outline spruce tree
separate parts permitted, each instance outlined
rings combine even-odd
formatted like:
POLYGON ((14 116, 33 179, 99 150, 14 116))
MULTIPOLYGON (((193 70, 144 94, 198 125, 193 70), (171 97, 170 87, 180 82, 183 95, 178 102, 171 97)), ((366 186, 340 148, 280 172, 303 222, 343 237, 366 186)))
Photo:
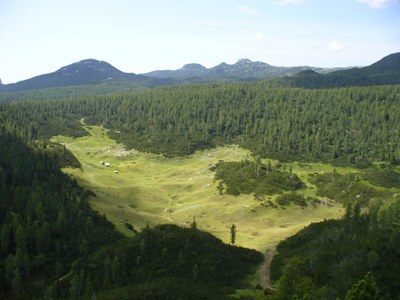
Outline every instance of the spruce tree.
POLYGON ((230 231, 231 233, 231 244, 234 245, 236 241, 236 228, 235 224, 232 224, 230 231))

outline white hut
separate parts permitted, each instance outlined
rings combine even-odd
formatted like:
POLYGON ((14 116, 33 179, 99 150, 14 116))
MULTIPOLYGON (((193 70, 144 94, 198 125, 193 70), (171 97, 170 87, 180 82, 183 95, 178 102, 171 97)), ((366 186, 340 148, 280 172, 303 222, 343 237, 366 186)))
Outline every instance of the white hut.
POLYGON ((101 166, 102 165, 105 165, 105 162, 104 161, 100 161, 101 166))
POLYGON ((106 162, 105 165, 106 167, 110 167, 111 165, 111 164, 106 162))
POLYGON ((116 170, 114 170, 114 173, 116 174, 120 173, 116 170))

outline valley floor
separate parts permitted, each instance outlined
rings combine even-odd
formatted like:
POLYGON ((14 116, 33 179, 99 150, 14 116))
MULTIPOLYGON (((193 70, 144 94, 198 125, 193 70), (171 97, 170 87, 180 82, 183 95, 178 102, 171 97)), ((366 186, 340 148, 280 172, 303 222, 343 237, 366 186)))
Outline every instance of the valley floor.
MULTIPOLYGON (((252 195, 231 196, 226 194, 220 195, 217 189, 218 182, 214 181, 214 173, 208 168, 220 160, 229 161, 238 161, 251 158, 250 152, 235 145, 231 145, 197 152, 187 157, 166 158, 162 156, 133 150, 128 151, 108 137, 106 129, 96 126, 85 126, 91 135, 74 139, 61 136, 54 137, 53 141, 62 143, 75 155, 82 165, 82 170, 67 168, 63 170, 76 180, 82 186, 94 192, 96 196, 91 197, 90 202, 94 209, 105 214, 116 226, 121 231, 128 235, 132 235, 124 223, 132 224, 139 231, 148 224, 173 223, 183 226, 189 226, 195 217, 198 228, 210 232, 227 243, 230 241, 230 227, 235 223, 237 230, 236 241, 237 245, 264 251, 272 247, 285 238, 294 234, 312 222, 333 218, 338 218, 345 212, 340 204, 323 199, 322 204, 310 205, 304 208, 294 205, 282 207, 266 206, 252 195), (109 167, 102 165, 101 161, 111 163, 109 167)), ((295 162, 287 165, 309 186, 300 192, 307 196, 316 197, 316 188, 308 182, 309 174, 314 173, 332 172, 333 167, 321 163, 303 164, 295 162)), ((348 172, 352 170, 336 168, 336 172, 348 172)), ((275 196, 265 196, 266 200, 274 201, 275 196)))

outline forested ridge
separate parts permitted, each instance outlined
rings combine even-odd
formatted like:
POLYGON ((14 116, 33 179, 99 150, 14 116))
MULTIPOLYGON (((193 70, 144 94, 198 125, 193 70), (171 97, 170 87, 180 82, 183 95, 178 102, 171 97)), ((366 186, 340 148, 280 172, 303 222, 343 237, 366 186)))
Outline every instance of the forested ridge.
POLYGON ((331 220, 311 225, 292 237, 280 243, 277 248, 278 252, 272 263, 272 275, 275 280, 279 291, 272 299, 399 299, 399 270, 400 254, 399 250, 400 236, 399 225, 400 201, 397 195, 381 200, 370 201, 367 212, 362 213, 359 203, 347 205, 346 213, 342 220, 331 220))
POLYGON ((295 159, 332 162, 339 164, 366 164, 376 160, 393 161, 397 158, 400 144, 399 126, 400 126, 399 86, 355 87, 349 88, 310 90, 291 88, 275 88, 266 83, 248 83, 196 85, 155 89, 135 93, 104 96, 95 96, 74 100, 40 101, 17 103, 5 103, 0 106, 0 116, 8 126, 18 127, 26 132, 25 136, 34 138, 47 137, 58 134, 75 136, 85 134, 78 120, 84 117, 86 124, 100 124, 111 129, 110 136, 130 148, 164 154, 169 156, 190 154, 199 149, 207 148, 222 144, 235 143, 252 150, 254 154, 284 160, 291 160, 295 159))
POLYGON ((1 248, 0 263, 1 273, 0 288, 1 298, 30 298, 34 295, 39 295, 43 293, 43 289, 52 287, 56 294, 58 286, 55 282, 70 271, 71 264, 78 259, 82 251, 90 251, 121 238, 120 234, 114 230, 114 226, 105 218, 92 210, 87 201, 87 191, 80 188, 68 177, 59 170, 59 158, 48 154, 44 149, 28 147, 22 140, 1 126, 0 133, 0 223, 1 231, 0 236, 1 248))

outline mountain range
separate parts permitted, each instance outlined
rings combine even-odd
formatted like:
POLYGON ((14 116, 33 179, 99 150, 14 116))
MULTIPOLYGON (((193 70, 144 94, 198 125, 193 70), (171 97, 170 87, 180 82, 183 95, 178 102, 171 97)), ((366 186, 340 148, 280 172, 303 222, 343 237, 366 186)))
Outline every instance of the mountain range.
POLYGON ((286 85, 310 88, 323 87, 333 87, 355 85, 384 84, 400 84, 400 53, 394 53, 369 66, 361 68, 322 68, 305 66, 289 67, 281 67, 273 66, 263 62, 254 62, 248 59, 241 59, 231 65, 223 63, 211 68, 207 68, 197 63, 187 64, 177 70, 160 70, 142 74, 126 73, 119 70, 107 62, 91 59, 83 60, 61 68, 54 72, 37 76, 26 80, 11 84, 0 84, 0 92, 16 92, 61 87, 105 84, 143 88, 190 83, 247 81, 281 77, 280 81, 286 85))
POLYGON ((323 68, 306 66, 284 67, 273 66, 263 62, 258 61, 254 62, 248 59, 243 58, 238 60, 235 64, 229 65, 231 64, 222 63, 209 69, 199 64, 187 64, 177 70, 165 70, 153 71, 148 73, 142 74, 149 77, 164 78, 176 78, 178 79, 190 77, 205 77, 216 78, 221 77, 246 79, 261 79, 284 76, 290 76, 302 71, 311 70, 321 73, 326 73, 336 71, 343 68, 323 68))

